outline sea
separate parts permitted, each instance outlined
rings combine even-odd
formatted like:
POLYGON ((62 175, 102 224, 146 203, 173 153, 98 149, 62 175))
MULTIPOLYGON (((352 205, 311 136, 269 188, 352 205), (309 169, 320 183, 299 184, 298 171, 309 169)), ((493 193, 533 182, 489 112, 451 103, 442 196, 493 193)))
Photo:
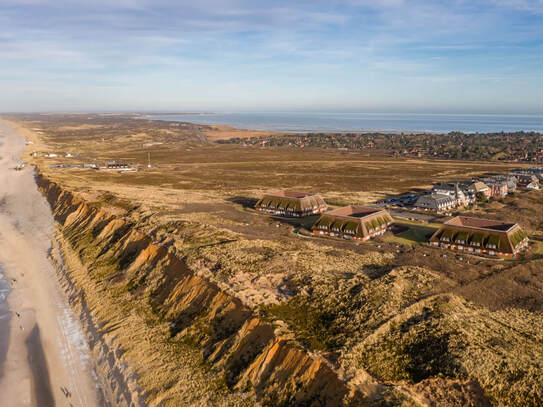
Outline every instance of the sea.
POLYGON ((476 133, 530 131, 543 132, 543 115, 465 114, 409 114, 387 113, 347 113, 313 112, 220 112, 207 114, 159 115, 147 116, 151 119, 176 121, 203 124, 225 125, 241 129, 296 133, 319 132, 368 132, 372 131, 395 132, 423 132, 446 133, 453 131, 459 131, 467 133, 476 133))
POLYGON ((0 265, 0 378, 3 374, 4 362, 6 358, 8 348, 9 336, 9 330, 10 312, 8 308, 7 301, 7 297, 10 291, 10 286, 8 282, 4 277, 2 273, 2 268, 0 265))
POLYGON ((3 274, 3 270, 1 266, 0 267, 0 321, 3 317, 4 318, 6 311, 7 313, 6 303, 7 297, 10 291, 10 287, 9 283, 5 278, 3 274))

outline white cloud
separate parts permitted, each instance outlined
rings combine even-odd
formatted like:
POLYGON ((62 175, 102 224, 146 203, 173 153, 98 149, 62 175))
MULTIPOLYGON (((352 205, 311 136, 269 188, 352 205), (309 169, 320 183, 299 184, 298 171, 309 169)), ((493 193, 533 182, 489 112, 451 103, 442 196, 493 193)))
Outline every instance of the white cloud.
POLYGON ((532 43, 543 37, 543 24, 518 24, 510 18, 510 9, 531 12, 542 0, 460 0, 448 1, 412 0, 295 1, 256 2, 247 0, 201 0, 197 2, 166 0, 122 0, 118 2, 102 0, 0 0, 0 84, 5 90, 9 80, 12 96, 16 88, 27 89, 25 78, 32 83, 40 83, 46 88, 48 83, 81 91, 81 97, 97 101, 103 89, 113 87, 123 93, 113 100, 129 103, 132 92, 146 93, 148 103, 160 103, 159 97, 147 97, 160 87, 165 101, 196 100, 204 105, 207 96, 209 103, 225 103, 232 88, 248 86, 263 92, 244 92, 244 101, 256 104, 280 102, 283 91, 292 100, 302 97, 303 87, 311 87, 311 97, 332 101, 327 95, 342 93, 347 101, 349 93, 366 90, 369 98, 391 98, 405 86, 410 89, 425 83, 445 88, 460 83, 473 85, 477 80, 502 84, 502 78, 528 76, 541 66, 541 46, 532 43), (513 52, 515 64, 510 64, 513 52))

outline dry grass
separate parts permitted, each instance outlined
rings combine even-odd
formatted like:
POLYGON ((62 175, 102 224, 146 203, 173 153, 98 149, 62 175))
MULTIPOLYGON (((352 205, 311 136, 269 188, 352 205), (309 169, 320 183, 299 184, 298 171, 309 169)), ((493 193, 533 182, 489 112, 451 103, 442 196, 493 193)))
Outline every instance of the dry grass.
POLYGON ((474 305, 454 296, 440 296, 419 303, 407 309, 354 348, 349 360, 354 365, 368 369, 383 380, 418 382, 433 376, 476 379, 482 386, 490 400, 497 404, 511 406, 539 406, 543 401, 543 388, 540 375, 543 368, 543 334, 540 328, 543 316, 516 309, 503 310, 494 312, 474 305))
MULTIPOLYGON (((349 152, 279 148, 248 148, 237 145, 199 144, 192 126, 172 126, 167 122, 152 122, 130 118, 46 118, 28 117, 24 125, 43 131, 41 148, 57 151, 78 151, 77 163, 114 158, 145 164, 150 150, 154 168, 136 173, 124 174, 76 170, 54 171, 47 168, 53 161, 42 158, 35 161, 47 176, 97 205, 109 205, 126 214, 158 243, 184 258, 192 269, 274 321, 281 333, 297 338, 301 346, 320 351, 322 356, 352 379, 367 369, 388 384, 383 390, 365 392, 372 405, 415 405, 403 387, 417 393, 414 383, 429 378, 470 379, 478 382, 495 404, 541 406, 541 313, 543 309, 542 267, 537 261, 501 262, 472 259, 469 265, 450 254, 444 259, 441 251, 418 245, 431 228, 411 225, 409 230, 389 241, 379 240, 356 245, 351 242, 295 237, 291 225, 243 210, 242 206, 266 190, 287 188, 320 192, 330 204, 367 203, 390 194, 417 190, 439 180, 464 179, 487 172, 506 170, 509 165, 483 162, 407 160, 349 152), (164 143, 142 147, 153 142, 164 143)), ((517 221, 531 233, 541 233, 543 218, 543 192, 536 191, 474 209, 474 214, 517 221)), ((187 367, 158 376, 153 386, 164 391, 175 377, 197 386, 202 376, 188 377, 190 370, 200 362, 187 356, 187 367)), ((134 363, 144 369, 136 354, 153 350, 134 349, 134 363)), ((168 345, 158 350, 169 356, 168 345)), ((129 310, 119 318, 130 318, 129 310)), ((116 293, 123 302, 125 294, 116 293)))
POLYGON ((139 301, 134 301, 134 295, 127 286, 125 281, 112 282, 112 278, 120 272, 118 262, 108 257, 96 261, 97 242, 89 238, 87 243, 79 237, 78 244, 85 248, 83 259, 93 265, 89 270, 88 265, 82 264, 78 256, 74 255, 70 243, 59 234, 59 238, 64 247, 65 259, 72 280, 78 289, 85 293, 86 306, 91 309, 100 326, 104 340, 115 343, 138 376, 138 385, 145 390, 145 396, 149 405, 173 406, 186 405, 225 406, 247 406, 255 404, 250 394, 233 394, 229 392, 220 374, 210 369, 204 361, 198 349, 187 344, 175 343, 170 340, 170 325, 153 312, 148 298, 143 298, 139 301))
POLYGON ((507 221, 519 223, 528 233, 538 235, 543 237, 543 190, 528 191, 520 192, 513 195, 509 195, 499 201, 495 201, 481 207, 475 208, 472 213, 479 216, 486 216, 492 218, 503 219, 507 219, 507 221))

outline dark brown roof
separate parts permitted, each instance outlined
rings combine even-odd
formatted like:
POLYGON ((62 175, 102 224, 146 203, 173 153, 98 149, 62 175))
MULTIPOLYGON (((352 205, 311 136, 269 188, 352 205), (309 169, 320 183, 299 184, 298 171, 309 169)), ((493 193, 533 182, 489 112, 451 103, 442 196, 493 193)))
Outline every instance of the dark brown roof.
POLYGON ((317 194, 310 194, 294 191, 278 191, 266 194, 256 203, 256 207, 259 208, 264 207, 264 208, 284 210, 284 211, 298 213, 304 212, 305 213, 315 210, 322 210, 327 208, 327 205, 321 196, 317 194))
POLYGON ((282 190, 280 191, 275 191, 267 194, 265 195, 280 197, 296 198, 300 199, 308 196, 315 195, 313 194, 303 192, 286 190, 282 190))
POLYGON ((505 232, 514 227, 516 225, 513 223, 506 223, 498 221, 478 218, 468 217, 462 216, 458 216, 444 223, 447 225, 461 226, 473 228, 488 229, 505 232))
POLYGON ((345 207, 344 207, 333 210, 327 213, 329 215, 341 216, 357 218, 362 218, 378 212, 383 211, 380 209, 367 207, 363 207, 350 205, 345 207))
POLYGON ((444 236, 452 243, 461 244, 467 246, 474 246, 482 248, 489 248, 489 245, 494 245, 493 250, 505 253, 513 253, 518 245, 525 239, 526 235, 517 224, 485 219, 458 216, 444 223, 439 230, 434 233, 430 239, 431 242, 440 242, 444 236), (463 244, 458 242, 463 240, 463 244))
POLYGON ((373 233, 377 227, 380 230, 393 221, 387 210, 375 208, 355 206, 351 206, 339 208, 323 214, 321 216, 313 226, 313 230, 322 230, 322 226, 327 230, 338 232, 337 229, 341 232, 349 234, 358 237, 364 237, 373 233))

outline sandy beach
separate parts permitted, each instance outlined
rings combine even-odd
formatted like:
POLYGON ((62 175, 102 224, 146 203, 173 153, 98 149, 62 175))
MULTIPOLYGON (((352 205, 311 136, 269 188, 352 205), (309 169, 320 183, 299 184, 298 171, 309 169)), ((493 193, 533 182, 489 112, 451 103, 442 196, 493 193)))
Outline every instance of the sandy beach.
POLYGON ((5 123, 0 120, 0 405, 12 407, 27 406, 45 407, 54 406, 93 406, 104 405, 91 362, 88 348, 76 316, 72 312, 57 279, 55 271, 48 258, 51 248, 51 239, 53 232, 53 219, 48 205, 37 189, 32 168, 27 167, 20 171, 14 170, 25 148, 24 139, 5 123))

